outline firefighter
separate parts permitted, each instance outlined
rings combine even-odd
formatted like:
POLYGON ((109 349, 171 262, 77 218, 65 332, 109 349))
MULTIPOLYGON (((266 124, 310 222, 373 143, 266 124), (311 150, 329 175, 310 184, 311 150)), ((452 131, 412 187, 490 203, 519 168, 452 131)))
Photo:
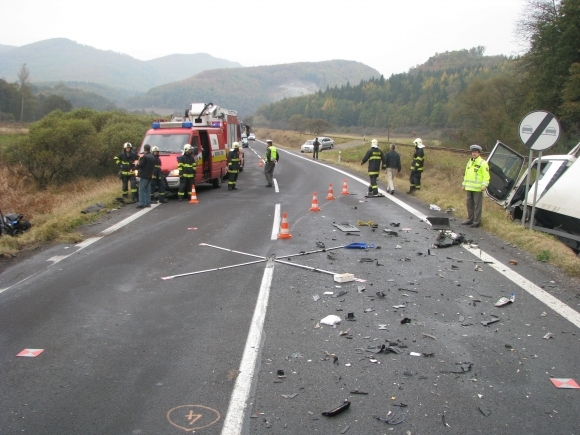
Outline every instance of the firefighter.
POLYGON ((157 199, 161 203, 166 203, 168 202, 165 196, 166 188, 165 184, 166 182, 165 177, 162 172, 162 164, 161 160, 159 156, 159 148, 155 145, 152 149, 152 153, 155 160, 155 169, 152 177, 151 194, 153 203, 157 203, 157 199))
POLYGON ((424 150, 425 146, 420 138, 416 138, 414 142, 415 146, 415 151, 413 156, 413 160, 411 165, 410 184, 410 189, 406 194, 413 194, 417 190, 421 190, 421 177, 424 167, 424 150))
POLYGON ((138 201, 137 190, 136 177, 134 172, 135 168, 135 163, 140 157, 132 151, 132 143, 126 142, 123 146, 123 152, 115 157, 115 161, 119 168, 120 172, 120 177, 122 181, 122 197, 126 202, 129 198, 129 184, 131 189, 132 202, 138 201))
POLYGON ((480 145, 470 145, 471 157, 466 166, 462 187, 466 194, 466 203, 468 214, 468 219, 461 225, 469 225, 475 228, 479 227, 481 223, 482 208, 483 200, 483 193, 489 184, 490 178, 488 163, 480 156, 482 149, 480 145))
POLYGON ((228 190, 238 190, 236 186, 240 165, 239 150, 239 143, 234 141, 232 150, 228 154, 227 158, 228 164, 228 190))
POLYGON ((370 179, 370 183, 368 189, 368 196, 375 196, 379 194, 378 190, 377 179, 379 175, 381 167, 385 168, 385 158, 383 153, 380 149, 378 145, 378 141, 374 138, 371 142, 371 147, 364 156, 361 162, 361 165, 365 164, 368 160, 368 174, 370 179))
POLYGON ((273 175, 275 166, 279 160, 279 153, 273 145, 272 140, 268 139, 266 142, 267 146, 266 152, 264 158, 264 172, 267 182, 266 187, 273 187, 273 175))
POLYGON ((179 202, 183 201, 186 192, 190 192, 195 183, 196 167, 196 159, 193 153, 193 147, 189 144, 185 144, 183 151, 183 155, 178 158, 178 166, 180 181, 178 192, 178 200, 179 202))

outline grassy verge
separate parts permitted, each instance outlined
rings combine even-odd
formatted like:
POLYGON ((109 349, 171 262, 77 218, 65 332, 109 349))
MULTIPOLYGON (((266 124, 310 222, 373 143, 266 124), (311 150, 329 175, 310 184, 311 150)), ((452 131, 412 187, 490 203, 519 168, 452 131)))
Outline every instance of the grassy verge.
POLYGON ((57 189, 50 189, 46 191, 37 191, 19 180, 14 179, 5 168, 0 168, 0 206, 3 213, 17 212, 22 214, 33 223, 33 228, 18 237, 4 236, 0 237, 0 256, 8 256, 22 250, 32 249, 45 243, 52 242, 65 242, 72 243, 82 241, 82 236, 76 230, 79 226, 95 221, 102 213, 82 214, 81 210, 98 202, 111 206, 114 199, 119 193, 119 180, 115 177, 111 177, 101 180, 83 180, 65 185, 57 189))
MULTIPOLYGON (((531 231, 511 221, 505 210, 490 200, 485 199, 482 228, 508 243, 530 253, 540 261, 546 261, 558 267, 571 276, 580 276, 580 260, 575 253, 553 236, 537 231, 531 231)), ((467 216, 465 194, 461 188, 464 170, 469 154, 462 155, 428 146, 425 150, 425 169, 422 178, 422 189, 415 196, 427 204, 436 204, 444 210, 450 207, 455 209, 454 215, 464 220, 467 216)), ((259 139, 269 137, 278 145, 298 150, 301 144, 312 136, 288 131, 284 132, 257 128, 256 133, 259 139)), ((360 160, 369 147, 368 143, 364 145, 357 145, 341 150, 341 165, 366 176, 366 166, 360 166, 360 160)), ((395 188, 399 193, 408 190, 409 184, 410 165, 414 151, 413 147, 398 147, 402 162, 403 170, 395 181, 395 188)), ((337 164, 339 150, 333 150, 320 152, 319 159, 337 164)), ((391 142, 412 143, 412 138, 401 139, 391 138, 391 142)), ((388 150, 388 144, 385 139, 378 138, 382 150, 388 150)), ((384 182, 386 178, 382 173, 379 180, 384 182)), ((343 143, 353 139, 343 138, 343 143)), ((336 145, 342 143, 335 140, 336 145)))

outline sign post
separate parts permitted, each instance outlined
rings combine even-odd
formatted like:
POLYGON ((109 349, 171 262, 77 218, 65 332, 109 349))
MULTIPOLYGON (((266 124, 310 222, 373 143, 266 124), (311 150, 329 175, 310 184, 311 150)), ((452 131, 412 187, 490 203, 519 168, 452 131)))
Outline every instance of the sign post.
POLYGON ((519 124, 519 135, 522 142, 530 151, 528 163, 528 172, 527 176, 522 221, 522 225, 525 225, 525 220, 527 212, 527 203, 532 167, 533 151, 539 151, 539 157, 536 172, 536 182, 529 229, 532 229, 533 225, 538 184, 541 169, 540 164, 542 152, 554 146, 558 139, 560 134, 560 126, 556 117, 551 113, 544 111, 535 111, 526 115, 519 124))

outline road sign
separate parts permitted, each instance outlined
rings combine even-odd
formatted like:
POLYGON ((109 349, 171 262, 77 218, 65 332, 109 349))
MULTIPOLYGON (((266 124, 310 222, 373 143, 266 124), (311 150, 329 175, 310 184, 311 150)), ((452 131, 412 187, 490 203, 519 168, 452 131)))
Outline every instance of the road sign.
POLYGON ((551 113, 543 111, 534 111, 525 116, 520 123, 519 128, 519 136, 524 145, 529 149, 536 151, 542 151, 551 148, 558 140, 560 133, 560 126, 556 117, 551 113))

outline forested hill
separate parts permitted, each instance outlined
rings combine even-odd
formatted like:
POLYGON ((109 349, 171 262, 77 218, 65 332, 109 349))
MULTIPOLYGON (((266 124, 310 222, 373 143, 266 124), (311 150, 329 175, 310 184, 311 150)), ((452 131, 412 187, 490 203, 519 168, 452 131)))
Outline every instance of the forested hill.
POLYGON ((186 80, 157 87, 151 90, 144 95, 126 100, 125 106, 134 109, 184 109, 194 102, 206 102, 211 101, 223 107, 235 108, 242 116, 252 114, 257 107, 265 103, 306 94, 311 94, 326 87, 342 85, 351 82, 355 83, 381 75, 375 69, 358 62, 342 60, 320 61, 277 65, 205 71, 186 80))
POLYGON ((142 61, 125 54, 102 50, 80 44, 65 38, 55 38, 30 44, 20 47, 0 46, 0 76, 9 81, 16 81, 20 69, 25 63, 30 71, 31 81, 37 84, 44 82, 89 82, 134 91, 145 91, 155 86, 184 79, 207 69, 241 67, 239 63, 216 58, 204 53, 190 54, 175 54, 147 61, 142 61))
POLYGON ((334 125, 343 128, 355 126, 368 127, 386 130, 389 124, 394 129, 406 127, 413 128, 445 129, 457 126, 459 121, 454 115, 458 104, 458 97, 476 80, 484 80, 503 74, 507 74, 513 61, 504 56, 483 56, 483 48, 442 53, 435 55, 424 64, 411 69, 408 73, 395 74, 387 79, 382 77, 365 80, 354 86, 350 84, 332 87, 314 94, 284 100, 262 106, 255 113, 279 128, 289 126, 288 121, 295 115, 310 119, 321 118, 334 125))

